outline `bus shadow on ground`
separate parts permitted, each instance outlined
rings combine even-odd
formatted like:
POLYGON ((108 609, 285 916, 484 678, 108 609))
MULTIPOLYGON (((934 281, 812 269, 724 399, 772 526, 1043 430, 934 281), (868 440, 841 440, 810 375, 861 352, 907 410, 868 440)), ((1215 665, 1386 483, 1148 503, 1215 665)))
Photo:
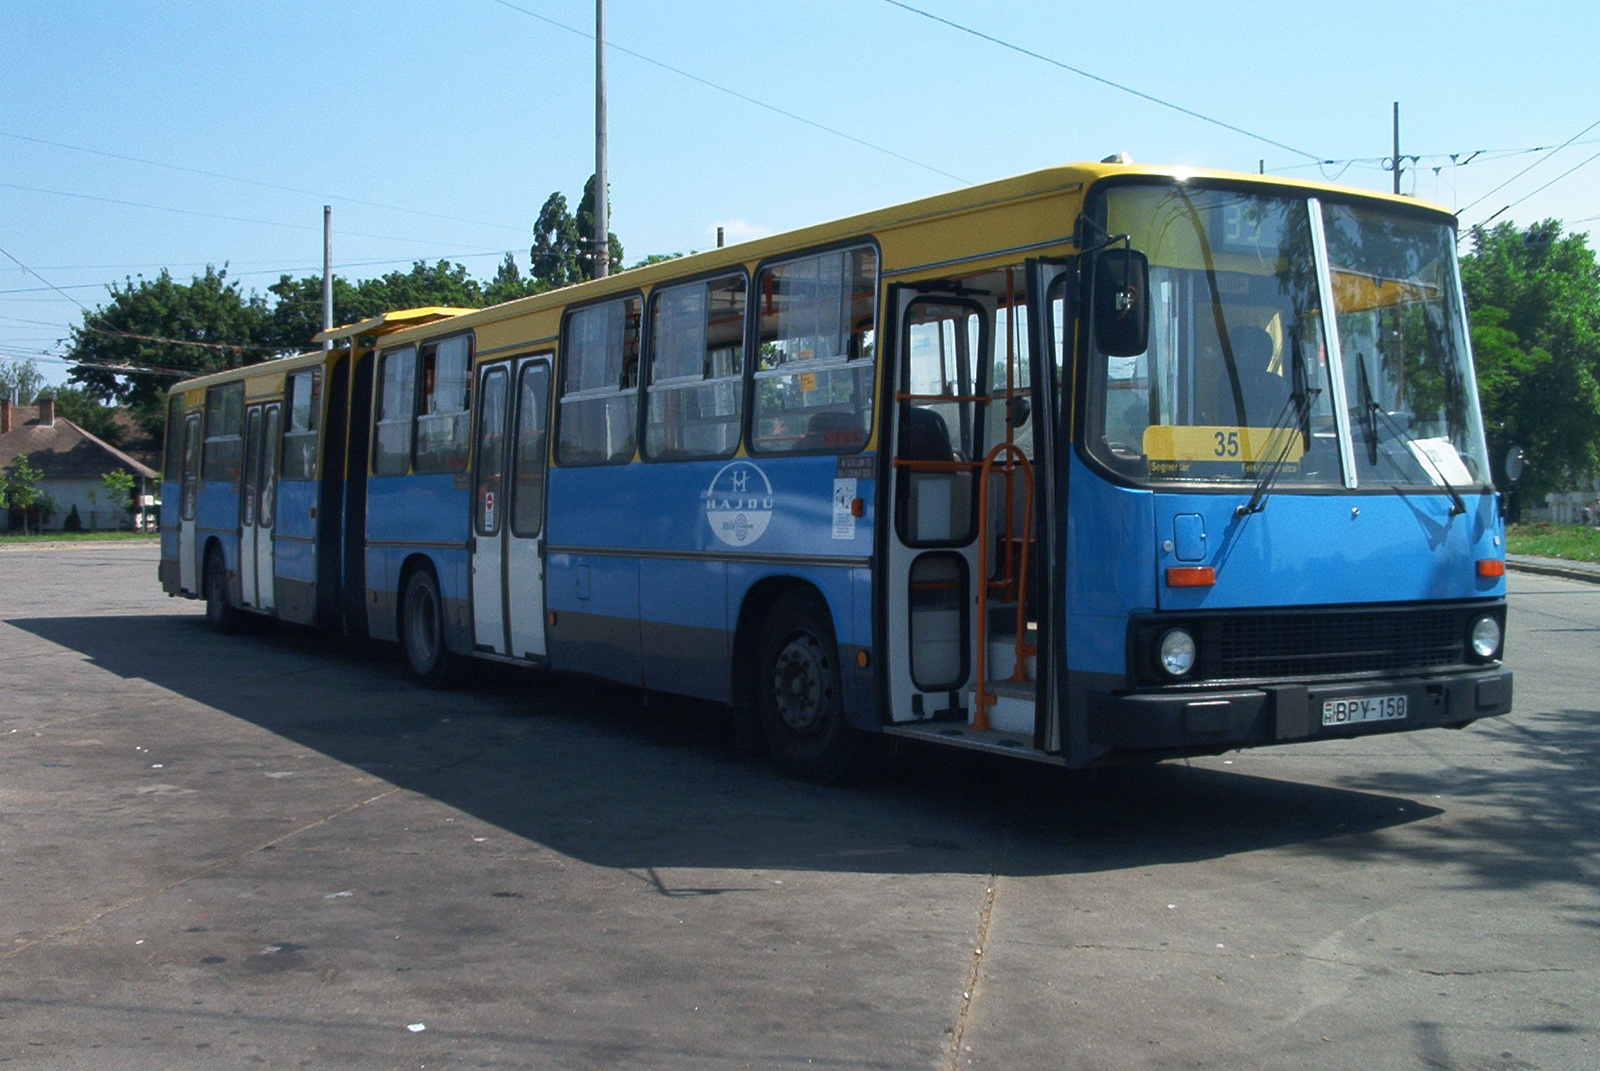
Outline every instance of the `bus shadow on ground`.
POLYGON ((218 636, 192 616, 11 618, 7 623, 86 657, 97 667, 130 681, 144 681, 453 807, 528 840, 595 865, 645 871, 673 868, 818 870, 882 873, 1071 874, 1167 864, 1284 847, 1311 853, 1387 852, 1385 831, 1441 813, 1436 806, 1377 788, 1331 788, 1172 763, 1071 774, 1047 765, 938 748, 906 746, 890 757, 880 775, 860 785, 823 787, 791 781, 735 748, 731 717, 719 707, 677 700, 642 700, 639 690, 545 672, 475 663, 464 688, 443 692, 422 690, 404 675, 394 647, 281 626, 266 635, 218 636))

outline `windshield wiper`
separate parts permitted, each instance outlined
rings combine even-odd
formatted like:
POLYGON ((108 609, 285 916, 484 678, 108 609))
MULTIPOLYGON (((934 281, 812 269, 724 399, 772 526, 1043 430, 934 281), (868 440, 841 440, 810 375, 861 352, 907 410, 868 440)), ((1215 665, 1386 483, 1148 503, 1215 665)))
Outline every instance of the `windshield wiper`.
MULTIPOLYGON (((1361 404, 1368 431, 1369 456, 1375 465, 1378 455, 1377 421, 1382 421, 1400 443, 1414 444, 1412 436, 1373 396, 1366 371, 1365 354, 1358 352, 1358 385, 1362 395, 1361 404)), ((1442 467, 1425 448, 1417 447, 1409 452, 1423 461, 1436 477, 1451 499, 1450 516, 1463 515, 1468 511, 1464 501, 1444 473, 1442 467)))
POLYGON ((1248 503, 1237 507, 1236 516, 1242 517, 1261 512, 1265 507, 1266 498, 1295 444, 1295 436, 1282 434, 1289 429, 1291 422, 1298 424, 1304 450, 1310 447, 1310 416, 1314 399, 1322 389, 1310 387, 1302 364, 1298 340, 1294 340, 1291 351, 1294 386, 1269 431, 1267 441, 1271 444, 1281 435, 1283 442, 1272 464, 1259 479, 1248 503))

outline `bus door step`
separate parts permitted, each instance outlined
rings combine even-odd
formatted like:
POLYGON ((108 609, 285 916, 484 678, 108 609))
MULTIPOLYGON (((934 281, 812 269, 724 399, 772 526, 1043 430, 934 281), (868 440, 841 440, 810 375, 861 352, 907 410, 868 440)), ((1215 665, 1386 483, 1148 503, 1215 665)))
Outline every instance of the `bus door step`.
MULTIPOLYGON (((989 689, 994 698, 994 704, 989 707, 988 718, 991 728, 1000 732, 1033 735, 1035 720, 1035 690, 1032 682, 995 681, 990 684, 989 689)), ((977 710, 975 697, 970 705, 970 709, 977 710)))

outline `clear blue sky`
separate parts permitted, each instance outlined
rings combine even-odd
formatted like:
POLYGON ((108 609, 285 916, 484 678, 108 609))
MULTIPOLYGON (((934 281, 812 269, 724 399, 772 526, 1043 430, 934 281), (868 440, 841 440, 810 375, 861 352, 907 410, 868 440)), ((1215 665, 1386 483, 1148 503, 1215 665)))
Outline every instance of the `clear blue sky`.
MULTIPOLYGON (((1600 54, 1600 9, 1590 0, 1522 4, 1353 0, 1343 4, 905 0, 607 0, 612 225, 631 263, 648 254, 710 248, 718 224, 736 241, 1048 165, 1127 151, 1138 161, 1255 170, 1390 189, 1391 103, 1401 102, 1402 152, 1424 157, 1405 175, 1404 190, 1459 210, 1467 227, 1509 204, 1501 220, 1567 219, 1571 230, 1592 232, 1600 217, 1600 79, 1588 65, 1600 54), (930 14, 1038 54, 1039 59, 926 17, 930 14)), ((526 272, 531 223, 547 195, 560 189, 574 202, 593 166, 594 0, 215 0, 5 0, 0 5, 0 251, 0 357, 33 358, 51 382, 65 378, 59 339, 107 296, 105 284, 168 269, 182 281, 212 262, 261 293, 282 274, 320 273, 322 205, 334 206, 336 273, 356 280, 447 257, 487 280, 508 250, 526 272)))

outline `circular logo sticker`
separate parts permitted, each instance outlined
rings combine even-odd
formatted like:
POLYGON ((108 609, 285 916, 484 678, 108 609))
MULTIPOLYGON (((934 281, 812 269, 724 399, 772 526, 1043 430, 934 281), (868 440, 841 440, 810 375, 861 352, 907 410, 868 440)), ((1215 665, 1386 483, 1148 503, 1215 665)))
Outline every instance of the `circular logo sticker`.
POLYGON ((707 520, 715 536, 725 544, 737 547, 750 545, 761 538, 771 520, 774 498, 770 482, 764 472, 753 463, 741 460, 729 463, 717 472, 704 495, 707 520))

